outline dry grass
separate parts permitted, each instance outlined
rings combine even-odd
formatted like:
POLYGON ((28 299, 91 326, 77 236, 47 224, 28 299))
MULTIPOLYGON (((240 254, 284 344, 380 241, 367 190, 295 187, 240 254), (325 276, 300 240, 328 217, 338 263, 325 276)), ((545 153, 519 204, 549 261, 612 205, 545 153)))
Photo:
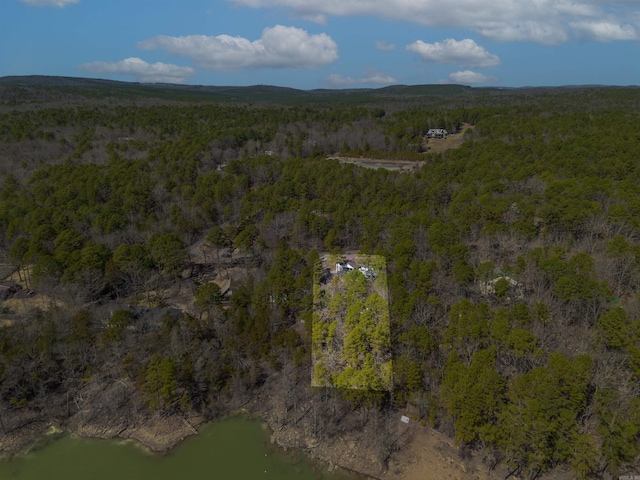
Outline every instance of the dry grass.
MULTIPOLYGON (((341 163, 351 163, 366 168, 374 169, 383 168, 391 171, 410 172, 420 169, 424 163, 423 161, 402 160, 390 159, 381 159, 361 157, 350 157, 332 156, 327 159, 336 159, 341 163)), ((427 153, 441 153, 447 150, 457 148, 464 142, 464 132, 469 128, 474 128, 469 124, 463 124, 460 133, 453 134, 443 139, 424 139, 423 146, 427 153)))
POLYGON ((458 133, 450 135, 443 139, 425 139, 423 145, 427 152, 428 153, 441 153, 447 150, 457 148, 464 142, 464 132, 469 128, 473 128, 473 126, 465 123, 461 127, 461 131, 458 133))
POLYGON ((381 168, 393 171, 408 172, 416 170, 422 166, 423 162, 419 161, 386 159, 378 159, 358 157, 329 157, 332 159, 337 159, 341 163, 351 163, 365 168, 376 169, 381 168))
POLYGON ((410 428, 413 432, 411 440, 407 446, 392 456, 389 462, 387 473, 382 477, 386 480, 422 480, 426 479, 475 480, 496 480, 505 476, 503 467, 499 466, 495 471, 489 471, 489 467, 476 455, 466 459, 460 458, 459 451, 452 439, 428 427, 422 426, 412 421, 410 428))

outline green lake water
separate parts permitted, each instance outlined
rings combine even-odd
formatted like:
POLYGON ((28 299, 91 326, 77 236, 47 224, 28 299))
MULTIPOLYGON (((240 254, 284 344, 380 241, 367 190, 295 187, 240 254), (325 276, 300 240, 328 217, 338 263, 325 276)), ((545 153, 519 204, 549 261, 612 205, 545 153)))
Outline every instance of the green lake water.
POLYGON ((313 464, 303 455, 285 453, 269 443, 269 434, 259 423, 239 418, 233 418, 203 426, 199 435, 191 437, 164 456, 149 453, 132 441, 83 439, 67 436, 48 442, 40 448, 33 449, 28 453, 9 460, 0 461, 0 480, 14 479, 39 480, 258 480, 342 480, 355 478, 345 473, 330 473, 322 466, 313 464))

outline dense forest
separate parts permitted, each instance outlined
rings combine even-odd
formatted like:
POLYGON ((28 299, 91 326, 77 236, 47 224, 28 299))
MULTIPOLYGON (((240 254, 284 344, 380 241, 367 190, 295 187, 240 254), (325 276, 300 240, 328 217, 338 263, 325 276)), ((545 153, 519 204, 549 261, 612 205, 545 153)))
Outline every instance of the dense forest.
MULTIPOLYGON (((481 452, 488 463, 507 465, 509 473, 531 479, 562 470, 577 478, 611 478, 640 471, 640 162, 640 88, 477 89, 433 86, 330 93, 260 89, 230 98, 203 91, 177 91, 131 86, 38 84, 0 81, 0 254, 4 276, 0 285, 0 392, 2 431, 8 434, 34 416, 62 418, 81 408, 79 392, 89 383, 131 385, 112 408, 158 411, 174 416, 197 410, 210 418, 224 412, 229 398, 251 397, 280 372, 287 372, 286 402, 293 407, 307 397, 317 402, 310 420, 317 438, 330 439, 340 427, 336 407, 364 412, 362 424, 388 416, 411 404, 420 421, 454 437, 462 451, 481 452), (312 387, 313 273, 321 255, 349 252, 386 258, 393 390, 329 391, 312 387), (414 160, 421 166, 411 173, 364 168, 326 157, 340 156, 414 160), (460 147, 433 153, 423 138, 430 127, 465 135, 460 147)), ((381 438, 380 458, 383 463, 397 446, 381 438)))

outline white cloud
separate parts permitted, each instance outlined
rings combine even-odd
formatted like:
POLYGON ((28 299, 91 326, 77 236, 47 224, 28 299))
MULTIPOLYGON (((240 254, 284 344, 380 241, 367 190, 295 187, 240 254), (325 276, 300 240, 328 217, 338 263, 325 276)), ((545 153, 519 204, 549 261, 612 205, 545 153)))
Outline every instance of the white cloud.
POLYGON ((570 36, 565 25, 556 21, 541 22, 537 21, 529 21, 525 20, 516 24, 497 22, 487 22, 476 29, 479 33, 485 37, 493 40, 505 42, 514 41, 531 41, 542 44, 549 45, 558 45, 570 41, 570 36))
POLYGON ((137 81, 147 83, 185 83, 189 77, 195 75, 196 71, 190 67, 183 67, 171 64, 167 64, 159 62, 150 64, 138 58, 133 57, 117 62, 96 62, 86 63, 79 66, 80 69, 96 74, 131 75, 135 77, 137 81))
POLYGON ((595 21, 591 22, 575 22, 571 24, 572 28, 586 39, 602 42, 629 40, 637 40, 639 37, 638 31, 630 25, 621 25, 605 21, 598 22, 595 21))
POLYGON ((362 85, 369 84, 380 84, 387 85, 397 83, 396 79, 390 76, 385 75, 380 72, 372 71, 360 78, 346 77, 339 74, 331 74, 327 79, 328 83, 334 86, 362 85))
POLYGON ((327 20, 326 15, 321 14, 317 13, 302 13, 298 15, 298 17, 304 20, 320 24, 325 25, 327 24, 327 20))
POLYGON ((68 5, 79 3, 80 0, 21 0, 23 3, 34 6, 41 6, 64 7, 68 5))
POLYGON ((186 56, 204 68, 215 71, 231 71, 246 68, 261 68, 261 67, 298 69, 315 67, 335 61, 338 57, 338 49, 336 43, 325 33, 312 35, 301 29, 278 25, 264 30, 259 40, 251 41, 245 38, 222 35, 215 36, 195 35, 176 37, 160 35, 140 42, 136 45, 142 49, 161 49, 176 55, 186 56))
POLYGON ((431 44, 419 40, 407 46, 406 49, 415 53, 424 61, 428 63, 451 64, 458 64, 463 66, 487 68, 497 66, 500 62, 499 57, 488 52, 482 47, 478 45, 471 39, 465 39, 458 41, 454 39, 447 39, 442 42, 438 42, 431 44))
POLYGON ((375 44, 375 48, 381 51, 392 51, 396 49, 396 45, 387 43, 388 42, 380 41, 376 41, 375 44))
POLYGON ((451 73, 449 76, 449 82, 459 84, 464 84, 466 85, 480 83, 496 83, 497 79, 494 77, 486 76, 486 75, 468 70, 451 73))
POLYGON ((588 38, 600 41, 637 39, 640 26, 637 19, 638 7, 637 0, 459 0, 444 3, 440 0, 226 0, 237 5, 255 8, 284 7, 292 9, 297 16, 325 23, 328 16, 374 16, 391 20, 411 22, 438 28, 456 28, 469 29, 491 39, 502 41, 532 41, 544 44, 557 44, 566 42, 574 38, 583 38, 585 34, 584 23, 594 25, 605 19, 608 26, 586 28, 593 34, 588 38))

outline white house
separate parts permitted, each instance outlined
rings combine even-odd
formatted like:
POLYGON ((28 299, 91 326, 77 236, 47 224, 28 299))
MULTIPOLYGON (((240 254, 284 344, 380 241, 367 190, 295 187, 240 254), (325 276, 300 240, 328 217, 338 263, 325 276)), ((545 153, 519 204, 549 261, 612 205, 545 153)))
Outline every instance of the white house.
POLYGON ((342 272, 346 272, 354 270, 354 268, 350 263, 346 262, 338 262, 337 264, 336 262, 335 273, 337 274, 342 272))
POLYGON ((359 266, 359 271, 365 275, 365 277, 369 278, 373 278, 377 275, 374 269, 370 267, 366 266, 361 266, 360 268, 359 266))
POLYGON ((440 139, 445 138, 448 134, 448 132, 444 129, 429 129, 426 135, 427 138, 435 138, 440 139))

